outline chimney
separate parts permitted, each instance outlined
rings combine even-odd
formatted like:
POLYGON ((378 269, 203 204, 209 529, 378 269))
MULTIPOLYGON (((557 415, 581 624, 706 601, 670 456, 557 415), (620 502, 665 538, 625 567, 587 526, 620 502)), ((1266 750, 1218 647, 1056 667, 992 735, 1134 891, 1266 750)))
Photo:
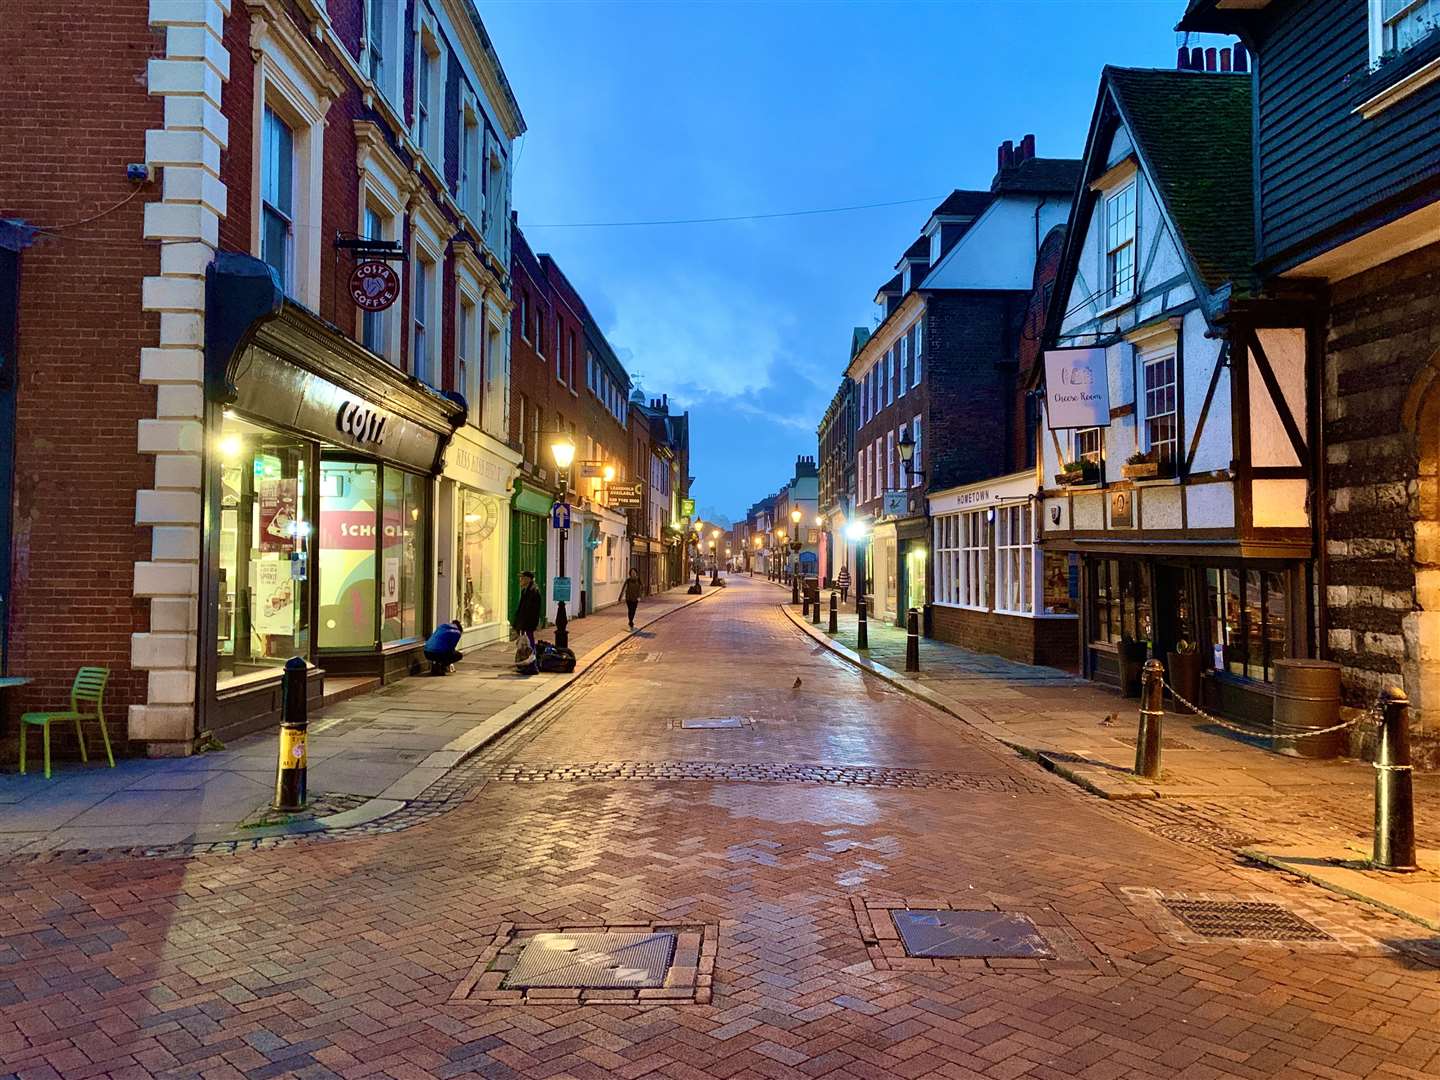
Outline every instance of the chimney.
POLYGON ((1185 71, 1190 69, 1190 55, 1188 47, 1183 45, 1178 47, 1177 56, 1176 69, 1180 71, 1185 71))
POLYGON ((998 146, 997 157, 997 169, 1002 170, 1007 169, 1013 164, 1014 150, 1013 142, 1010 140, 1006 140, 998 146))
POLYGON ((1217 69, 1217 49, 1214 47, 1209 47, 1204 50, 1205 68, 1206 72, 1215 72, 1217 69))
POLYGON ((1222 49, 1219 53, 1219 71, 1228 73, 1231 69, 1231 51, 1228 49, 1222 49))
POLYGON ((1036 139, 1034 133, 1029 133, 1022 138, 1021 145, 1021 161, 1029 160, 1035 157, 1036 139))
POLYGON ((1240 43, 1236 43, 1233 47, 1233 71, 1242 73, 1248 71, 1248 52, 1245 46, 1240 43))
POLYGON ((1202 47, 1197 46, 1190 49, 1190 70, 1199 71, 1204 71, 1204 51, 1202 47))

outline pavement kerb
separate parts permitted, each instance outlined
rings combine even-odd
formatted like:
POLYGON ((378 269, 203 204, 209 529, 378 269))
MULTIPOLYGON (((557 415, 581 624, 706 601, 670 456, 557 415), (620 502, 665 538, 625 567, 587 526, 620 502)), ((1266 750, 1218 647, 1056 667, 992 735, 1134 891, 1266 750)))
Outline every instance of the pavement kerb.
POLYGON ((925 686, 833 639, 821 629, 813 626, 783 603, 778 605, 791 622, 830 651, 906 693, 959 720, 979 733, 1033 761, 1092 794, 1111 801, 1143 800, 1161 798, 1160 791, 1139 781, 1118 781, 1099 768, 1066 761, 1056 752, 1026 745, 1007 736, 1008 730, 980 712, 948 699, 925 686))
POLYGON ((1293 875, 1327 890, 1380 909, 1434 931, 1440 931, 1440 920, 1432 919, 1404 907, 1336 881, 1319 870, 1310 870, 1293 859, 1252 848, 1241 848, 1235 853, 1242 858, 1293 875))
MULTIPOLYGON (((633 633, 627 630, 611 636, 577 661, 575 670, 554 681, 549 682, 462 734, 398 779, 379 795, 350 810, 300 824, 309 828, 277 827, 276 833, 332 831, 369 824, 402 809, 433 783, 504 734, 531 714, 560 695, 608 654, 633 637, 633 633)), ((637 625, 636 630, 642 630, 713 595, 718 590, 713 589, 691 597, 637 625)), ((247 838, 262 834, 263 830, 247 830, 247 838)))

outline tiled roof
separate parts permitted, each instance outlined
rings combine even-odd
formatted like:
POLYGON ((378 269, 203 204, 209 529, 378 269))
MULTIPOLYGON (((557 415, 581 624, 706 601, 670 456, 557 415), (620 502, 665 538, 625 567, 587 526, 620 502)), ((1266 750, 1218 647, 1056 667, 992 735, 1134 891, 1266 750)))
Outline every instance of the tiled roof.
POLYGON ((904 253, 901 259, 916 258, 924 257, 928 259, 930 246, 929 238, 922 236, 914 241, 904 253))
POLYGON ((898 294, 901 292, 902 282, 902 274, 896 273, 891 279, 877 290, 877 294, 893 293, 898 294))
POLYGON ((997 173, 992 184, 992 191, 998 194, 1047 194, 1071 196, 1080 180, 1083 164, 1079 159, 1033 157, 997 173))
POLYGON ((932 216, 974 216, 980 214, 994 198, 990 191, 976 191, 956 189, 939 204, 932 212, 932 216))
POLYGON ((1230 281, 1243 288, 1251 281, 1255 254, 1252 187, 1251 80, 1247 75, 1106 67, 1105 74, 1123 118, 1191 258, 1207 287, 1213 290, 1230 281))

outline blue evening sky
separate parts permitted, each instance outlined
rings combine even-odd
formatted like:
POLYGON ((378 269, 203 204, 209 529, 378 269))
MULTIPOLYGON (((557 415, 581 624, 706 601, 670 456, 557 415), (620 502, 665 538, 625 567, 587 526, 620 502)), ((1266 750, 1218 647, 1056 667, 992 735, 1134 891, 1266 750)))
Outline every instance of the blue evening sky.
POLYGON ((517 153, 513 200, 532 247, 556 258, 641 386, 691 411, 694 490, 702 516, 735 518, 790 477, 797 454, 816 454, 815 426, 843 376, 853 326, 874 324, 873 296, 938 199, 955 187, 988 188, 999 142, 1035 132, 1039 156, 1080 156, 1103 64, 1173 67, 1182 0, 962 0, 952 3, 599 3, 501 0, 480 8, 529 126, 517 153), (927 201, 857 212, 717 224, 616 228, 541 228, 561 224, 726 216, 846 206, 919 198, 927 201))

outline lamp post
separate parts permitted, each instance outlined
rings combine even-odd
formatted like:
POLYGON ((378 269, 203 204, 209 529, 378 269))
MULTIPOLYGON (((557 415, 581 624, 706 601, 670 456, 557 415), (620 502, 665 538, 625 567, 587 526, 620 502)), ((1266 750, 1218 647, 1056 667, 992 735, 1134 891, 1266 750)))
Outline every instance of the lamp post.
POLYGON ((718 567, 718 552, 717 545, 720 534, 719 529, 713 529, 711 533, 711 538, 709 544, 711 556, 712 570, 712 575, 711 586, 717 586, 720 584, 718 567))
POLYGON ((779 528, 774 531, 775 542, 773 548, 775 554, 772 558, 772 578, 778 583, 782 581, 782 568, 783 556, 779 554, 785 549, 787 536, 786 529, 779 528))
MULTIPOLYGON (((569 488, 569 472, 576 450, 575 445, 568 435, 562 433, 551 445, 550 449, 560 477, 560 505, 566 508, 566 515, 562 520, 568 521, 568 507, 566 500, 569 488)), ((564 598, 557 600, 557 610, 555 626, 555 643, 558 650, 568 648, 568 620, 564 598)), ((560 529, 560 541, 558 557, 558 577, 566 580, 566 552, 569 531, 568 526, 560 529)))
POLYGON ((790 515, 794 531, 791 538, 792 564, 792 604, 800 603, 799 566, 799 557, 803 544, 800 529, 800 525, 803 515, 798 508, 791 511, 790 515))
POLYGON ((865 554, 861 544, 868 530, 862 521, 851 521, 846 528, 846 535, 855 545, 857 571, 855 585, 857 598, 856 602, 857 618, 857 648, 868 648, 868 631, 865 592, 865 554))
POLYGON ((763 542, 763 537, 757 534, 754 538, 754 545, 756 550, 755 559, 751 560, 750 571, 750 575, 753 579, 754 573, 754 563, 759 557, 763 542))

